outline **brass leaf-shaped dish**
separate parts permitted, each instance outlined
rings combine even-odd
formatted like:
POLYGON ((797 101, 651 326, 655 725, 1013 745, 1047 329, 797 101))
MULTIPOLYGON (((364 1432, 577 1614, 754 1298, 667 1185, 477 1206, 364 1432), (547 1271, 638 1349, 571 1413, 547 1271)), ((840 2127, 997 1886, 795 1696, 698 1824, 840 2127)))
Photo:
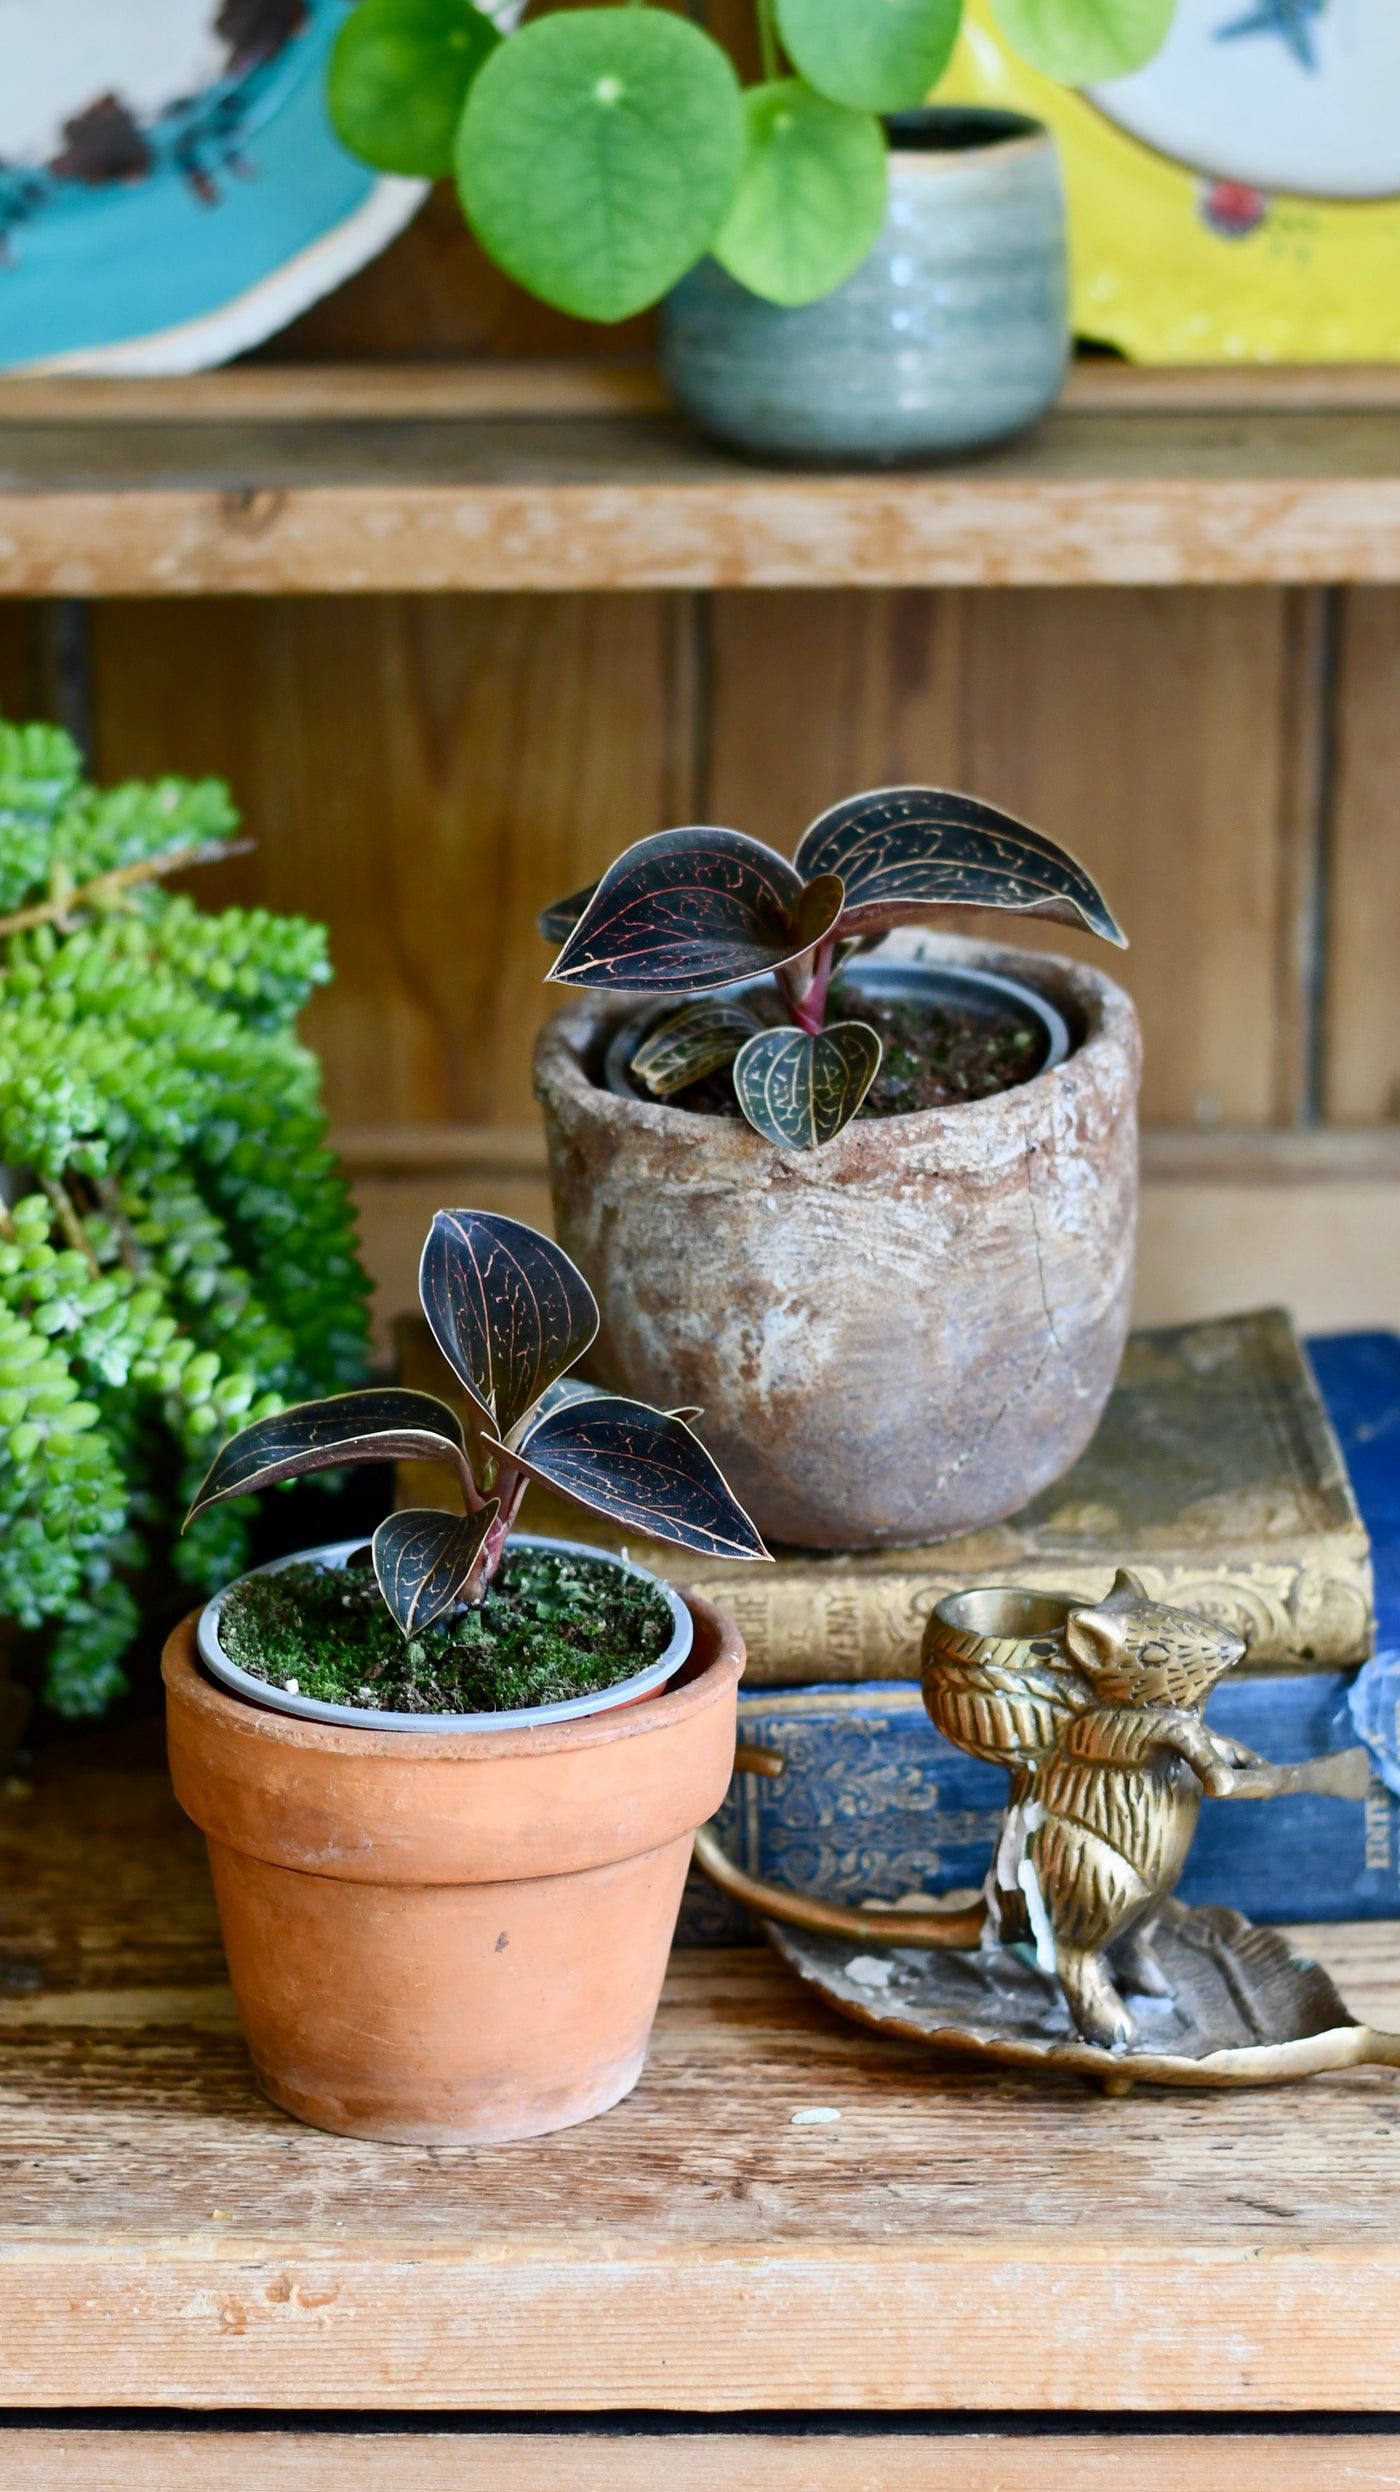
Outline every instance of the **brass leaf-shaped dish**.
POLYGON ((1172 1900, 1163 1909, 1153 1945, 1174 1993, 1170 1999, 1131 1998, 1138 2038, 1122 2050, 1103 2050, 1079 2039, 1057 1981, 1039 1970, 1029 1949, 954 1950, 867 1944, 766 1921, 764 1930, 780 1956, 828 2005, 879 2032, 970 2058, 1044 2072, 1065 2071, 1090 2077, 1117 2093, 1140 2081, 1179 2086, 1236 2087, 1285 2081, 1320 2072, 1370 2064, 1400 2065, 1400 2038, 1354 2020, 1325 1970, 1294 1952, 1285 1936, 1224 1907, 1187 1908, 1172 1900))

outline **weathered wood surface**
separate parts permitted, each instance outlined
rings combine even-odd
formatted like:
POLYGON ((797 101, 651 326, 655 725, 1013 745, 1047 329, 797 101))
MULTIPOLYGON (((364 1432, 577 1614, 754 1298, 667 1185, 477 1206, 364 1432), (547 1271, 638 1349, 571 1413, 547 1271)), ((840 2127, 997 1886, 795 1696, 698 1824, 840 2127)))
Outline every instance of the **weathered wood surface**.
POLYGON ((0 594, 87 596, 174 594, 711 587, 1155 584, 1400 580, 1400 451, 1388 409, 1107 412, 1066 408, 1032 434, 967 464, 892 475, 765 471, 737 461, 670 415, 386 417, 128 423, 9 421, 0 429, 0 594))
POLYGON ((1056 2435, 1053 2439, 963 2434, 730 2432, 721 2427, 692 2434, 385 2433, 72 2430, 65 2426, 0 2431, 0 2479, 14 2492, 209 2492, 425 2492, 653 2492, 662 2481, 674 2492, 1042 2492, 1052 2482, 1086 2492, 1254 2492, 1381 2492, 1400 2481, 1400 2439, 1383 2432, 1350 2435, 1056 2435))
MULTIPOLYGON (((358 2409, 852 2408, 1380 2411, 1400 2403, 1400 2101, 1391 2075, 1365 2072, 1274 2094, 1103 2097, 961 2072, 828 2017, 761 1950, 677 1958, 640 2088, 607 2119, 526 2147, 427 2151, 332 2140, 281 2117, 256 2092, 232 2018, 198 1846, 157 1773, 51 1770, 32 1793, 6 1792, 0 1825, 0 2406, 190 2404, 358 2409), (834 2107, 838 2123, 794 2128, 794 2111, 834 2107)), ((1400 2022, 1394 1925, 1310 1933, 1360 2012, 1400 2022)))
POLYGON ((1297 648, 1307 637, 1313 599, 1292 591, 799 595, 764 597, 525 598, 154 602, 102 606, 92 619, 98 768, 108 778, 178 769, 230 777, 257 851, 195 881, 199 893, 326 915, 338 978, 307 1015, 336 1117, 359 1125, 522 1124, 533 1119, 529 1056, 536 1028, 563 1000, 541 983, 551 955, 534 930, 539 907, 594 875, 629 839, 687 818, 731 822, 790 851, 806 822, 840 791, 904 779, 975 788, 1063 838, 1099 878, 1128 925, 1133 947, 1121 960, 1063 930, 1017 926, 1014 939, 1072 951, 1123 978, 1143 1015, 1149 1122, 1242 1125, 1292 1118, 1300 1103, 1294 1036, 1304 981, 1293 893, 1313 833, 1294 819, 1312 711, 1298 696, 1297 648))
POLYGON ((1400 918, 1400 843, 1395 834, 1396 769, 1400 759, 1400 599, 1392 590, 1353 591, 1343 602, 1337 656, 1335 813, 1332 828, 1325 996, 1324 1113, 1344 1125, 1391 1124, 1400 1120, 1400 990, 1393 935, 1400 918))
MULTIPOLYGON (((158 378, 74 375, 0 376, 0 423, 165 423, 177 418, 226 425, 233 419, 275 420, 572 415, 668 410, 673 403, 658 367, 640 357, 618 358, 613 334, 593 334, 591 355, 459 356, 442 361, 254 362, 193 374, 158 378)), ((1400 412, 1400 370, 1395 365, 1135 367, 1104 358, 1072 365, 1058 404, 1063 411, 1110 413, 1279 413, 1400 412)))

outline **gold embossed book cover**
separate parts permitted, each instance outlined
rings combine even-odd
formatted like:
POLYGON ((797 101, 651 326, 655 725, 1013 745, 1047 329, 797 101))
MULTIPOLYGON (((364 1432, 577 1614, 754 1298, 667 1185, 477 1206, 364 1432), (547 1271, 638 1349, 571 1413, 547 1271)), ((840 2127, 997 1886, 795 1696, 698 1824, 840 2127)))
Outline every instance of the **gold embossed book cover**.
MULTIPOLYGON (((1268 1308, 1211 1322, 1141 1331, 1131 1337, 1117 1384, 1091 1446, 1066 1476, 1008 1521, 939 1546, 826 1556, 780 1550, 771 1569, 699 1561, 683 1578, 733 1615, 748 1645, 747 1687, 917 1678, 923 1621, 937 1598, 968 1585, 1009 1581, 1099 1601, 1122 1564, 1139 1576, 1153 1597, 1215 1617, 1247 1638, 1247 1671, 1332 1670, 1367 1658, 1373 1631, 1369 1540, 1307 1356, 1286 1312, 1268 1308)), ((454 1386, 420 1317, 400 1319, 398 1341, 403 1382, 453 1398, 454 1386)), ((621 1534, 538 1488, 530 1494, 527 1528, 618 1547, 621 1534)), ((450 1504, 451 1482, 431 1466, 403 1466, 400 1502, 450 1504)), ((682 1569, 676 1552, 633 1541, 630 1554, 666 1575, 682 1569)))

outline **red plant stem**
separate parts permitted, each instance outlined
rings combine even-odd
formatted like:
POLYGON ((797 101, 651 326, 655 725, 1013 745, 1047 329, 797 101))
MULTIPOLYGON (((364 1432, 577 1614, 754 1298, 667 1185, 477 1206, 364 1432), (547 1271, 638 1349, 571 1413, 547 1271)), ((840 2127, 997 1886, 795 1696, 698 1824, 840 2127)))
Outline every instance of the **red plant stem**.
POLYGON ((502 1463, 495 1492, 500 1499, 500 1511, 487 1532, 468 1597, 480 1600, 497 1572, 529 1482, 528 1475, 502 1463))
POLYGON ((799 964, 790 964, 778 973, 779 984, 795 1025, 813 1037, 823 1028, 828 989, 835 960, 836 946, 834 937, 827 937, 816 949, 811 976, 804 992, 798 995, 792 980, 792 970, 799 964))

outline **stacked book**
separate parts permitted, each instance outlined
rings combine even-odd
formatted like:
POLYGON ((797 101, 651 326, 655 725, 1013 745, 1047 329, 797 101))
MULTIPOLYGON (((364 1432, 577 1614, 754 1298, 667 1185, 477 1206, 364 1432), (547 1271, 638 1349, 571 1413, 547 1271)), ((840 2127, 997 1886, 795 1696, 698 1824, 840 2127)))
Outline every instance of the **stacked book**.
MULTIPOLYGON (((1377 1644, 1400 1643, 1400 1338, 1353 1335, 1303 1348, 1285 1314, 1269 1309, 1223 1321, 1137 1333, 1093 1444, 1066 1477, 1006 1524, 938 1547, 859 1555, 781 1551, 773 1568, 692 1564, 684 1578, 735 1616, 750 1651, 740 1702, 740 1740, 784 1755, 783 1777, 739 1776, 715 1829, 738 1864, 766 1879, 851 1902, 899 1899, 980 1884, 1005 1794, 1005 1775, 950 1748, 929 1725, 917 1686, 923 1619, 945 1592, 980 1583, 1014 1583, 1098 1600, 1126 1564, 1156 1597, 1224 1619, 1248 1639, 1246 1664, 1215 1692, 1209 1722, 1280 1763, 1359 1744, 1354 1682, 1377 1644)), ((1377 1775, 1364 1802, 1304 1794, 1263 1804, 1207 1800, 1181 1891, 1184 1900, 1228 1903, 1262 1921, 1400 1915, 1400 1805, 1377 1775)), ((680 1938, 721 1943, 749 1933, 741 1913, 697 1876, 687 1895, 680 1938)), ((451 1383, 421 1322, 405 1321, 399 1343, 403 1381, 451 1397, 451 1383)), ((618 1548, 621 1536, 534 1490, 524 1526, 618 1548)), ((402 1503, 452 1503, 450 1482, 427 1466, 404 1466, 402 1503)), ((677 1574, 675 1553, 631 1542, 629 1555, 677 1574)))

